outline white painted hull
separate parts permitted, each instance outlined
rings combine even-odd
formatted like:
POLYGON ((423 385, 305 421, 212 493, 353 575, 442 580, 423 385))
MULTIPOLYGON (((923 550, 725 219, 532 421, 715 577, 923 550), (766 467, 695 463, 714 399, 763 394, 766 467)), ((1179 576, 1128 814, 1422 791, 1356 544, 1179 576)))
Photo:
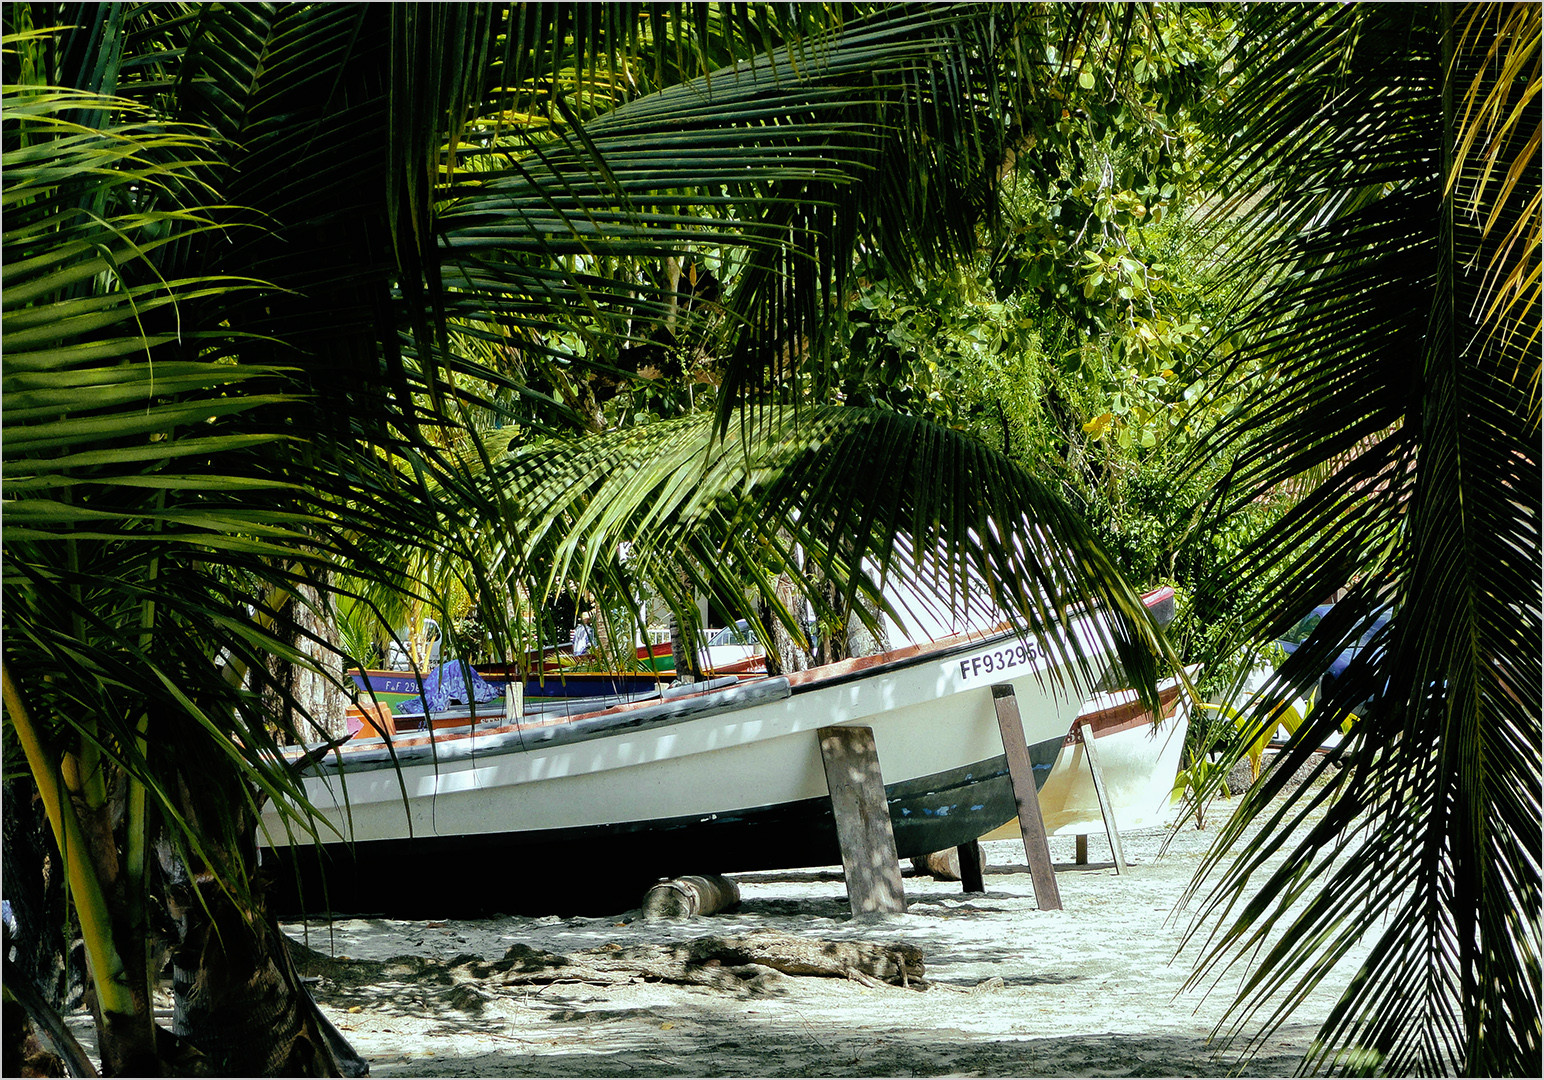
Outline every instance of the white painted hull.
MULTIPOLYGON (((1165 825, 1174 799, 1174 785, 1181 759, 1189 718, 1189 698, 1182 693, 1175 702, 1173 713, 1155 727, 1146 713, 1129 726, 1106 733, 1096 732, 1095 747, 1118 827, 1121 831, 1165 825)), ((1039 791, 1039 802, 1048 835, 1101 834, 1105 828, 1083 742, 1068 738, 1039 791)), ((1084 706, 1084 714, 1118 707, 1136 700, 1135 692, 1125 691, 1099 695, 1084 706)))
MULTIPOLYGON (((265 807, 262 840, 282 866, 269 899, 276 911, 340 910, 443 914, 447 911, 619 911, 612 898, 667 875, 834 865, 840 858, 817 731, 833 725, 865 726, 872 729, 899 857, 904 858, 967 843, 1011 819, 1016 810, 991 688, 1012 684, 1030 753, 1054 757, 1086 696, 1086 683, 1041 656, 1038 647, 1004 634, 897 651, 719 689, 550 722, 495 723, 394 738, 353 740, 306 773, 305 796, 321 817, 322 846, 298 832, 289 835, 275 806, 265 807)), ((1093 672, 1107 669, 1111 657, 1087 618, 1072 628, 1093 672)))

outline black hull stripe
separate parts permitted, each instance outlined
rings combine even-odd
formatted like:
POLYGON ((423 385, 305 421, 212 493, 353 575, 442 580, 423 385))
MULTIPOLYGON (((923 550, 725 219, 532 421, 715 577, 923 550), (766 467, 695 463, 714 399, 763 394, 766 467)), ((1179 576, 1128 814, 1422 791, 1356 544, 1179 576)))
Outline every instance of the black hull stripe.
MULTIPOLYGON (((263 857, 271 907, 283 918, 324 911, 384 913, 403 917, 506 914, 602 914, 636 907, 648 885, 660 877, 691 873, 730 873, 839 864, 840 856, 829 800, 822 797, 784 804, 675 818, 527 832, 415 838, 264 850, 263 857)), ((1016 809, 1003 755, 965 767, 885 786, 899 856, 903 859, 968 843, 1013 819, 1016 809)), ((1031 746, 1037 787, 1043 783, 1060 749, 1060 738, 1031 746)))

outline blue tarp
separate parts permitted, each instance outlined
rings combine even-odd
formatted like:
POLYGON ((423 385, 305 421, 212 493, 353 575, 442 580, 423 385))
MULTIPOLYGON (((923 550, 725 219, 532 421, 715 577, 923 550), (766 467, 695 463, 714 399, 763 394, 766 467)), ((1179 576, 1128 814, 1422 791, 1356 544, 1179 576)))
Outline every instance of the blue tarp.
POLYGON ((473 702, 484 703, 502 695, 504 689, 486 681, 463 661, 456 660, 445 663, 423 680, 422 695, 404 703, 395 710, 398 715, 423 715, 426 703, 429 713, 444 711, 453 703, 466 704, 469 684, 473 702))

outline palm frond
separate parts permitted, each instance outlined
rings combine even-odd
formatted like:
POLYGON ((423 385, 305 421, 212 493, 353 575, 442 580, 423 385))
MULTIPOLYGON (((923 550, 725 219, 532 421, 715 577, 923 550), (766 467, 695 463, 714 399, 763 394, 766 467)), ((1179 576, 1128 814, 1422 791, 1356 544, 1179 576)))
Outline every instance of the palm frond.
POLYGON ((984 126, 1000 97, 998 84, 980 73, 990 71, 1002 28, 986 10, 968 7, 889 12, 629 101, 592 119, 559 115, 535 137, 509 133, 503 164, 460 168, 438 221, 462 303, 516 325, 541 327, 564 309, 661 319, 670 299, 639 283, 630 294, 595 272, 602 261, 620 256, 664 259, 692 250, 737 250, 736 292, 726 299, 717 351, 726 358, 723 407, 757 391, 767 374, 820 346, 823 305, 842 290, 855 244, 862 241, 903 267, 973 248, 975 226, 986 214, 1001 135, 984 126))
MULTIPOLYGON (((1448 193, 1460 193, 1461 212, 1483 219, 1481 240, 1489 240, 1498 227, 1506 231, 1492 245, 1484 285, 1475 301, 1484 311, 1478 321, 1491 334, 1516 328, 1518 306, 1537 309, 1540 303, 1541 200, 1537 190, 1529 197, 1524 177, 1537 164, 1541 137, 1538 103, 1544 83, 1541 73, 1539 7, 1529 4, 1479 4, 1468 7, 1453 56, 1475 71, 1465 91, 1456 158, 1466 166, 1448 173, 1448 193), (1493 193, 1490 184, 1499 178, 1501 190, 1493 193), (1531 115, 1534 126, 1525 128, 1531 115)), ((1512 347, 1526 354, 1538 342, 1535 336, 1512 347)), ((1533 407, 1537 424, 1539 376, 1535 367, 1533 407)))
MULTIPOLYGON (((807 407, 766 412, 761 424, 733 425, 721 440, 712 417, 697 416, 578 441, 548 440, 516 448, 490 475, 528 515, 500 524, 518 561, 543 568, 549 585, 571 578, 583 582, 621 560, 669 597, 679 591, 681 577, 728 597, 752 583, 771 604, 773 573, 787 571, 814 593, 789 551, 798 544, 853 594, 878 602, 885 579, 907 578, 959 611, 972 611, 979 622, 1004 618, 1044 640, 1084 689, 1101 679, 1109 647, 1150 687, 1165 647, 1137 599, 1080 520, 1048 486, 968 436, 900 415, 847 408, 807 407), (1064 633, 1075 610, 1100 610, 1113 616, 1104 637, 1087 643, 1064 633)), ((690 597, 673 597, 684 608, 690 597)))
MULTIPOLYGON (((1258 1019, 1263 1033, 1280 1024, 1366 932, 1376 939, 1323 1028, 1306 1068, 1345 1072, 1527 1072, 1539 1051, 1539 902, 1540 632, 1538 427, 1523 344, 1537 335, 1537 312, 1513 308, 1503 332, 1483 334, 1485 270, 1503 237, 1485 232, 1486 214, 1460 213, 1466 197, 1484 206, 1485 163, 1474 148, 1451 159, 1461 129, 1446 83, 1492 92, 1488 36, 1457 37, 1453 24, 1495 25, 1487 13, 1350 7, 1255 10, 1250 30, 1235 190, 1255 215, 1232 254, 1242 265, 1266 257, 1273 270, 1243 316, 1241 361, 1260 364, 1266 383, 1251 409, 1221 426, 1202 450, 1241 450, 1223 500, 1244 501, 1335 464, 1298 507, 1240 558, 1237 573, 1284 567, 1255 617, 1254 632, 1270 638, 1334 589, 1350 585, 1343 618, 1327 620, 1277 676, 1279 690, 1301 694, 1327 659, 1392 607, 1387 636, 1346 672, 1295 736, 1281 766, 1249 792, 1208 857, 1206 871, 1232 860, 1208 893, 1203 913, 1219 920, 1196 978, 1258 954, 1232 1013, 1234 1037, 1258 1019), (1326 788, 1288 793, 1277 811, 1270 803, 1350 708, 1377 700, 1336 754, 1342 773, 1326 788), (1324 816, 1288 851, 1286 837, 1318 812, 1324 816)), ((1524 207, 1537 189, 1535 166, 1504 197, 1524 207)), ((1526 152, 1527 136, 1516 134, 1500 155, 1526 152)))

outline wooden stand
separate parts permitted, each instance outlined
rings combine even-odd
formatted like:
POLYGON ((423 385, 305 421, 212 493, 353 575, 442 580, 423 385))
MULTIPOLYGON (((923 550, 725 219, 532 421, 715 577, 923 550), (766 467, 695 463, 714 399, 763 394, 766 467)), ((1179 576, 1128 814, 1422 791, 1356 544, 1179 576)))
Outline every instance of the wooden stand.
MULTIPOLYGON (((1085 757, 1088 763, 1112 852, 1117 874, 1125 874, 1126 866, 1113 806, 1109 797, 1095 746, 1095 735, 1089 723, 1081 723, 1077 728, 1083 745, 1085 757)), ((1078 836, 1077 862, 1087 863, 1087 836, 1078 836)))
MULTIPOLYGON (((1104 834, 1110 837, 1110 853, 1115 861, 1115 873, 1126 873, 1126 851, 1121 851, 1121 831, 1115 823, 1115 803, 1110 802, 1110 793, 1104 785, 1104 769, 1099 768, 1099 751, 1093 745, 1093 727, 1084 723, 1078 723, 1078 739, 1082 744, 1082 754, 1089 762, 1089 772, 1093 777, 1093 793, 1099 800, 1099 816, 1104 817, 1104 834)), ((1073 851, 1073 862, 1081 868, 1089 864, 1089 835, 1079 832, 1076 847, 1073 851)))
POLYGON ((963 891, 967 893, 984 893, 984 857, 979 841, 956 847, 963 891))
MULTIPOLYGON (((1099 768, 1099 753, 1093 746, 1093 727, 1083 722, 1078 728, 1078 736, 1082 741, 1082 756, 1089 758, 1089 770, 1093 775, 1093 794, 1099 797, 1099 816, 1104 817, 1104 833, 1110 837, 1110 849, 1115 857, 1115 873, 1126 873, 1126 854, 1121 849, 1121 831, 1115 823, 1115 803, 1110 802, 1110 793, 1104 785, 1104 769, 1099 768)), ((1085 838, 1082 842, 1082 857, 1086 863, 1089 858, 1089 842, 1085 838)))
POLYGON ((1033 777, 1033 772, 1014 690, 1011 684, 993 684, 992 691, 997 718, 1008 765, 1009 775, 1017 809, 1021 835, 1038 907, 1042 910, 1061 910, 1062 906, 1033 777))
POLYGON ((905 902, 900 867, 872 730, 866 727, 824 727, 817 731, 838 837, 851 908, 854 915, 905 912, 905 902))

